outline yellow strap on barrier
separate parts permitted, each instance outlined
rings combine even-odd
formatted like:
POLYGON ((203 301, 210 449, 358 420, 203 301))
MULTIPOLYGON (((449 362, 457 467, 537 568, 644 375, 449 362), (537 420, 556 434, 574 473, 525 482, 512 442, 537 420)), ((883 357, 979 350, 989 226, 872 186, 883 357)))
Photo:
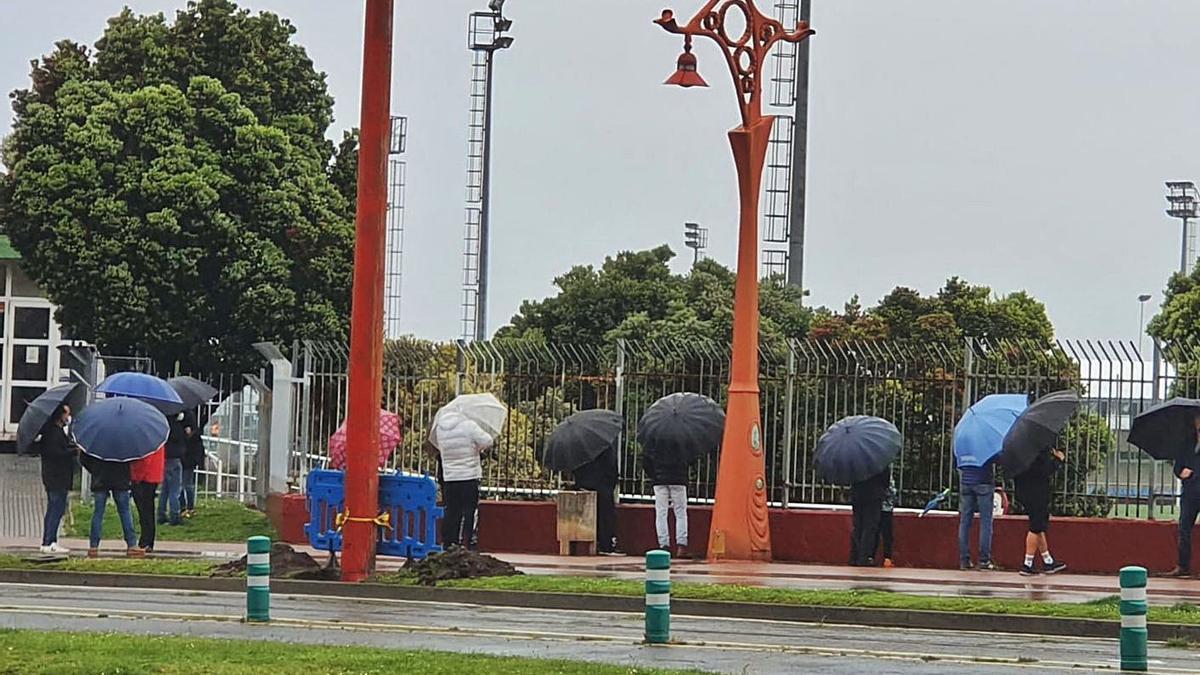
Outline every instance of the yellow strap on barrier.
POLYGON ((335 519, 335 523, 337 531, 341 531, 345 522, 369 522, 386 529, 391 529, 390 516, 390 512, 383 512, 375 517, 354 517, 350 515, 348 511, 337 513, 335 519))

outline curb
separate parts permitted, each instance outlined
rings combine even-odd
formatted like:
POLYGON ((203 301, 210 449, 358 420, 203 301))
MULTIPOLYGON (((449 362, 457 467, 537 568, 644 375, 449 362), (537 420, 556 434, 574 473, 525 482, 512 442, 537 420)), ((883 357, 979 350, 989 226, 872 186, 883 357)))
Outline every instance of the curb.
MULTIPOLYGON (((761 604, 672 598, 672 613, 677 616, 739 618, 801 623, 852 625, 933 630, 1040 635, 1071 635, 1080 637, 1117 639, 1120 621, 895 609, 761 604)), ((487 590, 271 579, 272 591, 278 596, 333 596, 360 599, 451 603, 538 609, 643 613, 644 597, 487 590)), ((246 592, 243 578, 170 576, 111 573, 86 573, 44 570, 0 570, 0 583, 8 583, 115 588, 152 588, 170 590, 225 592, 246 592)), ((1154 623, 1149 626, 1149 639, 1162 642, 1174 637, 1200 643, 1200 625, 1154 623)))

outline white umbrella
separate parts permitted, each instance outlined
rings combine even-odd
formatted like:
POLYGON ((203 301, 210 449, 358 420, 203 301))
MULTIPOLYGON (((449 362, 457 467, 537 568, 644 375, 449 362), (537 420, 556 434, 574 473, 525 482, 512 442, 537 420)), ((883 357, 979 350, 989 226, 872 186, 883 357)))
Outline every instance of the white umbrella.
POLYGON ((503 430, 508 413, 508 408, 491 393, 474 394, 460 395, 439 410, 435 416, 433 425, 435 429, 439 420, 444 414, 452 412, 460 414, 480 426, 483 430, 494 438, 499 436, 503 430))

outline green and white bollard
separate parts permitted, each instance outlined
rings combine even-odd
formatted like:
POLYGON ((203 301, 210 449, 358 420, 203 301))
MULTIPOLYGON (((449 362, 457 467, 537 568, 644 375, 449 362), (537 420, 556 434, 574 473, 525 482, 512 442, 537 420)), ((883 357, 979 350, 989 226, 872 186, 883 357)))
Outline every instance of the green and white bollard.
POLYGON ((270 618, 270 589, 269 585, 270 573, 270 558, 271 540, 265 536, 254 536, 247 540, 247 601, 246 621, 251 622, 268 622, 270 618))
POLYGON ((1121 623, 1120 640, 1120 666, 1123 671, 1146 671, 1148 667, 1148 634, 1146 617, 1148 608, 1147 595, 1147 569, 1136 566, 1128 566, 1121 569, 1119 574, 1121 591, 1120 610, 1121 623))
POLYGON ((645 641, 650 644, 667 644, 670 640, 670 570, 671 556, 667 551, 655 550, 646 553, 645 610, 645 641))

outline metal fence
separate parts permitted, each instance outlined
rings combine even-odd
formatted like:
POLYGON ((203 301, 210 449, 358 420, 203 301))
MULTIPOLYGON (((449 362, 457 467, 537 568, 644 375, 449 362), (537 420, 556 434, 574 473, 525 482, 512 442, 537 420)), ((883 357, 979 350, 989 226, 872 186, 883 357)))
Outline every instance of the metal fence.
MULTIPOLYGON (((798 341, 760 349, 762 424, 771 502, 786 507, 844 502, 844 488, 820 482, 813 467, 813 449, 820 435, 835 421, 850 414, 876 414, 897 424, 906 442, 893 471, 902 506, 920 507, 934 494, 957 483, 952 447, 953 429, 966 407, 991 392, 1027 393, 1034 397, 1067 387, 1078 390, 1086 403, 1061 440, 1069 460, 1057 477, 1058 512, 1094 516, 1154 517, 1168 515, 1175 507, 1177 487, 1169 468, 1148 458, 1126 442, 1130 420, 1145 407, 1177 391, 1200 389, 1200 369, 1178 364, 1200 362, 1196 350, 1178 349, 1167 355, 1142 355, 1134 343, 1103 341, 1020 342, 969 340, 957 344, 875 341, 850 342, 798 341)), ((395 341, 387 344, 383 386, 385 408, 401 415, 406 436, 391 460, 392 469, 433 473, 437 466, 421 449, 434 413, 457 393, 492 391, 511 408, 506 430, 484 462, 486 494, 516 498, 536 498, 560 488, 563 477, 544 471, 539 462, 544 443, 557 423, 578 409, 609 408, 625 415, 626 429, 620 442, 621 493, 628 499, 649 498, 653 493, 642 469, 635 425, 647 407, 661 396, 678 391, 698 392, 725 401, 730 357, 728 346, 702 342, 624 342, 587 346, 498 341, 466 344, 395 341)), ((302 374, 295 406, 291 473, 299 482, 308 471, 327 463, 329 438, 345 418, 347 354, 345 346, 310 341, 299 346, 295 363, 302 374)), ((716 456, 701 462, 692 473, 688 494, 696 501, 710 501, 715 492, 716 456)))

